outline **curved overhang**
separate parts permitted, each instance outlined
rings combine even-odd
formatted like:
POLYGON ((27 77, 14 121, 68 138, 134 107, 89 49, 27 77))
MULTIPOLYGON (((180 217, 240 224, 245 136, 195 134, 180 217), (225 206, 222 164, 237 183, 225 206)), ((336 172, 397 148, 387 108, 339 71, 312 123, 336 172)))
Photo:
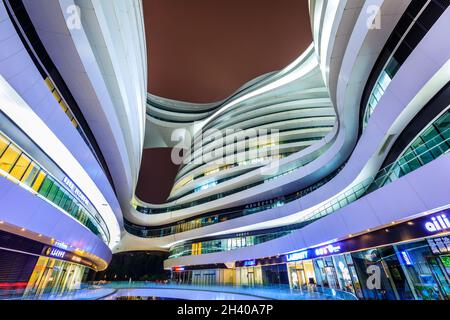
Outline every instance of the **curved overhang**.
POLYGON ((46 2, 46 9, 42 10, 40 2, 25 0, 24 5, 37 32, 44 46, 82 112, 98 143, 112 176, 117 196, 123 210, 128 204, 134 193, 138 177, 144 139, 147 74, 146 47, 142 6, 141 1, 117 0, 107 2, 68 0, 46 2))
POLYGON ((82 164, 74 157, 72 153, 58 137, 11 86, 0 74, 0 99, 1 103, 0 110, 6 114, 24 133, 33 139, 34 143, 46 153, 62 170, 68 174, 70 178, 85 194, 89 195, 89 199, 95 208, 101 215, 107 225, 110 235, 110 240, 109 245, 112 249, 120 240, 120 232, 119 218, 112 209, 108 202, 99 188, 86 171, 82 164))
MULTIPOLYGON (((420 110, 448 81, 448 48, 442 48, 442 43, 436 40, 439 36, 439 30, 445 29, 447 11, 433 27, 399 71, 380 103, 379 109, 359 141, 355 150, 343 170, 329 183, 296 202, 241 218, 166 237, 167 242, 166 249, 176 243, 195 238, 259 229, 298 222, 301 217, 296 214, 307 215, 334 197, 337 196, 376 172, 382 164, 384 157, 398 136, 409 122, 420 110), (427 66, 418 77, 414 65, 427 66), (439 58, 431 52, 439 45, 439 58), (410 75, 414 71, 414 78, 410 75)), ((358 121, 353 115, 358 113, 360 97, 369 73, 393 28, 403 12, 404 8, 392 7, 392 3, 384 2, 386 11, 393 14, 388 20, 390 28, 374 31, 366 29, 366 21, 359 17, 355 29, 362 31, 349 37, 349 47, 343 54, 341 72, 348 75, 341 80, 348 86, 338 84, 337 97, 337 111, 343 125, 332 147, 329 151, 329 156, 338 154, 344 150, 343 145, 347 144, 348 155, 356 142, 358 121), (353 79, 350 83, 347 79, 353 79)), ((144 244, 161 243, 161 240, 137 239, 127 234, 129 240, 122 244, 122 250, 127 250, 137 243, 144 244)), ((406 1, 401 3, 405 6, 410 2, 406 1)), ((360 8, 359 11, 364 12, 367 8, 360 8)), ((332 159, 324 156, 323 161, 332 159)), ((136 212, 136 216, 143 216, 136 212)), ((289 179, 284 177, 279 179, 289 179)))

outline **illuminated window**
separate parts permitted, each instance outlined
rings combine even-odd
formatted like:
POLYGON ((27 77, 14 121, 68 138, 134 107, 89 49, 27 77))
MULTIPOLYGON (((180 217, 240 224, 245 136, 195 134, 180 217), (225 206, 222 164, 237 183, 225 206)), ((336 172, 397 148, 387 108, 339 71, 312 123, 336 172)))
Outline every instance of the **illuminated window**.
POLYGON ((46 176, 45 172, 40 171, 32 187, 33 190, 37 192, 39 189, 46 176))
POLYGON ((0 169, 7 173, 9 173, 16 161, 19 157, 20 153, 21 153, 19 149, 12 145, 9 145, 9 146, 3 154, 1 158, 0 159, 0 169))
POLYGON ((31 185, 38 173, 40 169, 33 163, 31 163, 28 167, 26 171, 21 180, 21 182, 22 182, 28 186, 32 186, 31 185))
POLYGON ((5 138, 1 135, 0 136, 0 157, 9 145, 10 142, 5 138))
POLYGON ((17 180, 21 180, 24 175, 25 172, 30 164, 31 160, 25 155, 23 153, 17 161, 14 167, 11 171, 10 175, 17 179, 17 180))

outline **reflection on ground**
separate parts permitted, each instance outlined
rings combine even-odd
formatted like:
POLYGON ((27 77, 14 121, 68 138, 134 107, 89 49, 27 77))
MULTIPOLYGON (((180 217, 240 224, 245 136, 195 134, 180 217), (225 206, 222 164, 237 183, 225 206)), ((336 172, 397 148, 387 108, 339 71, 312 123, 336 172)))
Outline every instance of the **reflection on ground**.
POLYGON ((8 295, 3 294, 1 299, 54 300, 151 300, 172 299, 195 300, 263 300, 267 299, 284 300, 356 300, 357 298, 351 293, 324 288, 306 288, 302 290, 294 290, 284 286, 260 286, 248 287, 238 286, 200 285, 178 284, 164 284, 148 282, 111 282, 111 283, 83 285, 79 290, 74 290, 69 292, 54 294, 47 292, 37 296, 23 298, 19 292, 8 295))

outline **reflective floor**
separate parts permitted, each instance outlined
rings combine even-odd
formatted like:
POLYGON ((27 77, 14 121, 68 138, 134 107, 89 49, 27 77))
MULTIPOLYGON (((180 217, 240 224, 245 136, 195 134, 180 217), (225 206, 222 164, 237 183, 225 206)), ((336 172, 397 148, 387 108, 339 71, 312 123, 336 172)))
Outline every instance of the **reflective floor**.
POLYGON ((275 286, 247 287, 234 286, 200 285, 176 284, 162 284, 147 282, 113 282, 108 284, 84 286, 84 288, 61 294, 57 294, 45 293, 38 296, 22 298, 19 294, 9 295, 3 295, 2 299, 71 300, 124 300, 128 297, 132 300, 178 299, 191 300, 264 300, 268 299, 283 300, 356 300, 357 298, 351 293, 329 289, 321 289, 322 292, 307 290, 293 290, 286 287, 275 286))

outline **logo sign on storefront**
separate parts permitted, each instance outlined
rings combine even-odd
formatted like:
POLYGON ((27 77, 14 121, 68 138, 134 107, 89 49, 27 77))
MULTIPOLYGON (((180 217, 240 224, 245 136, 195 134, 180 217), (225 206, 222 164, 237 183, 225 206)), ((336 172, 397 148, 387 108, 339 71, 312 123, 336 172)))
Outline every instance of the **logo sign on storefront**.
POLYGON ((439 215, 431 217, 431 221, 429 221, 425 222, 425 227, 427 231, 431 232, 435 232, 450 229, 450 222, 444 213, 439 215))
POLYGON ((308 259, 308 252, 307 250, 303 250, 305 251, 296 252, 289 254, 286 257, 286 259, 288 262, 297 261, 308 259))
POLYGON ((54 244, 54 246, 64 250, 68 250, 68 247, 70 247, 66 244, 60 241, 56 241, 54 244))
POLYGON ((248 267, 255 266, 256 265, 256 261, 254 260, 246 260, 248 261, 244 261, 243 265, 244 267, 248 267))
POLYGON ((90 203, 88 199, 86 197, 81 190, 78 189, 74 182, 72 182, 72 180, 66 176, 63 179, 63 183, 72 191, 74 195, 86 205, 89 205, 90 203))
POLYGON ((341 247, 342 246, 338 245, 329 244, 329 245, 317 248, 316 250, 315 248, 315 255, 318 256, 322 256, 326 255, 339 253, 341 251, 341 247))
POLYGON ((64 259, 65 255, 65 251, 54 248, 48 248, 46 251, 46 255, 52 257, 60 259, 64 259))
POLYGON ((427 239, 428 244, 432 252, 437 255, 446 254, 450 253, 450 237, 439 237, 435 238, 427 239))

